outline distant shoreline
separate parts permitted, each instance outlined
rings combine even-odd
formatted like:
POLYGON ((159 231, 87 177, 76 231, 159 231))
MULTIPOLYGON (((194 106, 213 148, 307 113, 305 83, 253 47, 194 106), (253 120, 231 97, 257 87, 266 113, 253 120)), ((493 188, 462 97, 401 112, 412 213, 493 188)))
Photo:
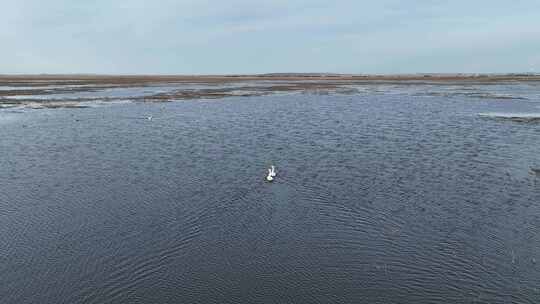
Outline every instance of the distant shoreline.
POLYGON ((282 81, 301 81, 306 80, 359 82, 374 81, 414 81, 443 82, 450 81, 467 82, 471 81, 476 82, 527 81, 540 81, 540 74, 514 73, 516 74, 415 74, 393 75, 364 75, 336 74, 286 73, 273 73, 271 74, 245 75, 115 75, 81 74, 56 74, 22 75, 0 75, 0 85, 3 83, 41 81, 75 81, 93 83, 124 83, 135 82, 139 83, 154 82, 188 82, 221 83, 241 81, 259 80, 282 81))
MULTIPOLYGON (((218 99, 228 97, 241 97, 260 96, 279 93, 342 94, 358 94, 358 86, 397 85, 401 86, 432 85, 462 86, 528 83, 540 84, 540 75, 529 75, 507 74, 501 75, 451 74, 393 75, 349 75, 327 74, 273 74, 251 75, 215 75, 201 76, 179 75, 82 75, 0 75, 0 108, 23 106, 33 108, 84 107, 84 102, 112 102, 120 100, 127 100, 131 102, 164 102, 197 99, 218 99), (153 92, 154 87, 163 87, 153 92), (114 95, 119 90, 125 93, 114 95), (148 87, 146 92, 139 89, 148 87)), ((517 99, 525 99, 520 97, 477 93, 476 98, 517 99)))

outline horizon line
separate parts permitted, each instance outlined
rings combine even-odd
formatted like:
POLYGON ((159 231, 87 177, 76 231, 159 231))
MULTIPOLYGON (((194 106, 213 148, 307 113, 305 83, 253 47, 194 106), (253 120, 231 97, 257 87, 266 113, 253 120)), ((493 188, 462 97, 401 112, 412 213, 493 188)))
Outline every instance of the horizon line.
POLYGON ((412 73, 338 73, 316 72, 280 72, 258 73, 247 73, 201 74, 186 74, 154 73, 93 73, 76 72, 72 73, 0 73, 0 77, 11 76, 92 76, 101 76, 110 77, 119 76, 123 77, 138 76, 175 77, 288 77, 286 76, 295 77, 344 77, 381 77, 420 76, 469 76, 473 77, 484 76, 540 76, 540 72, 459 72, 455 73, 447 72, 428 72, 424 73, 420 72, 412 73))

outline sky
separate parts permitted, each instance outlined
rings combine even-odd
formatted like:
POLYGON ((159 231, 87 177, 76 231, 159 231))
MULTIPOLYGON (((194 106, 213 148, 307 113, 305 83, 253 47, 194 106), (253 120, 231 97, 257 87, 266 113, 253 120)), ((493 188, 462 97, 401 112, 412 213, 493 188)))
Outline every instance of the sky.
POLYGON ((78 0, 8 0, 0 3, 0 74, 75 73, 119 74, 247 74, 289 72, 308 72, 374 74, 433 73, 481 73, 540 72, 540 1, 536 0, 454 0, 450 1, 430 0, 383 0, 373 1, 351 0, 176 0, 78 0))

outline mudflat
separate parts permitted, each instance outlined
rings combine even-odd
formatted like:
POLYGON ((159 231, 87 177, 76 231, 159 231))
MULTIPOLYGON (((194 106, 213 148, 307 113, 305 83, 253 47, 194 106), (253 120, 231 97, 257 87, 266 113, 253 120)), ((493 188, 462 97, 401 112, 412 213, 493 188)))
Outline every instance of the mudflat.
POLYGON ((477 85, 531 83, 540 83, 540 76, 524 74, 491 75, 441 74, 411 75, 346 75, 324 74, 264 74, 260 75, 208 75, 204 76, 176 75, 15 75, 0 75, 0 108, 19 106, 56 108, 61 107, 76 107, 85 106, 81 103, 94 101, 105 102, 123 100, 146 102, 163 102, 190 99, 213 99, 238 96, 259 96, 282 92, 304 92, 325 94, 334 93, 354 93, 358 86, 397 85, 477 85))

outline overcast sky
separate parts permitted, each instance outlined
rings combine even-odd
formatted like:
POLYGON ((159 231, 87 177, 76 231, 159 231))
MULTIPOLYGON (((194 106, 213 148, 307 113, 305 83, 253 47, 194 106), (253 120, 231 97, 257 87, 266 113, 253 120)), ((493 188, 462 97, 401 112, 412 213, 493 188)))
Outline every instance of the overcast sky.
POLYGON ((15 73, 204 74, 288 72, 389 73, 444 72, 540 72, 540 1, 536 0, 449 0, 384 0, 372 1, 350 0, 269 0, 265 1, 247 0, 123 0, 5 0, 0 5, 0 74, 15 73))

